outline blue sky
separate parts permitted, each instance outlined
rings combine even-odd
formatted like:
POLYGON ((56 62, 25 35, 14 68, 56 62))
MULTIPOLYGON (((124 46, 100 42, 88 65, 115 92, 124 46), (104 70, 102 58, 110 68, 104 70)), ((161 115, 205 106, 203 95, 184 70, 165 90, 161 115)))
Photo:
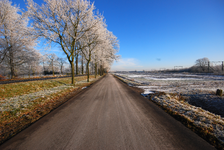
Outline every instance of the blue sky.
MULTIPOLYGON (((113 64, 111 70, 146 70, 166 68, 171 69, 177 66, 189 67, 193 65, 197 59, 205 57, 209 58, 210 61, 224 61, 224 0, 95 0, 95 6, 104 16, 108 26, 108 30, 112 31, 115 36, 117 36, 120 44, 120 50, 118 54, 121 55, 121 60, 113 64)), ((21 9, 25 7, 25 2, 22 0, 12 0, 13 3, 20 4, 21 9)), ((60 48, 54 47, 53 50, 59 55, 60 48)), ((33 0, 40 4, 43 0, 33 0)))

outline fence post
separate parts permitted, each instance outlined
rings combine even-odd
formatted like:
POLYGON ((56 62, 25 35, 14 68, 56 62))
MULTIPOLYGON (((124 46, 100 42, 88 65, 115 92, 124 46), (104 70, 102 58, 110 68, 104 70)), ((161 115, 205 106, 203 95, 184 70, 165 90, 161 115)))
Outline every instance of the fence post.
POLYGON ((210 62, 208 60, 208 74, 209 72, 210 62))
POLYGON ((222 61, 222 73, 224 69, 224 67, 223 69, 224 65, 224 61, 222 61))

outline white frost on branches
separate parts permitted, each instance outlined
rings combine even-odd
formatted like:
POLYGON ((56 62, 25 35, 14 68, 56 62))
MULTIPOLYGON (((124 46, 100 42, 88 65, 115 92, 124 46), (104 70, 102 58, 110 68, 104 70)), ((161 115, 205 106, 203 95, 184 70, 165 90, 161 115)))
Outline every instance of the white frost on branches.
POLYGON ((33 0, 28 0, 28 12, 33 21, 32 25, 36 30, 36 35, 42 37, 48 41, 49 43, 53 42, 59 44, 61 48, 66 55, 69 62, 71 66, 72 80, 73 85, 74 83, 74 61, 81 52, 85 58, 87 62, 87 68, 88 76, 87 81, 89 78, 89 69, 88 65, 94 56, 94 59, 98 58, 102 61, 106 61, 110 60, 110 63, 105 62, 104 64, 111 64, 112 60, 116 57, 115 54, 117 51, 113 49, 118 45, 116 38, 111 32, 107 31, 105 23, 102 16, 95 12, 94 4, 92 4, 87 0, 44 0, 45 3, 40 6, 33 2, 33 0), (97 58, 98 53, 100 55, 97 58), (107 56, 110 55, 110 58, 107 56), (106 56, 106 58, 102 57, 106 56))
POLYGON ((11 77, 15 76, 17 71, 18 67, 35 59, 37 53, 33 47, 36 45, 36 39, 33 28, 32 27, 28 27, 28 22, 29 20, 27 14, 20 11, 19 7, 15 6, 17 5, 12 6, 12 3, 8 0, 1 0, 0 3, 0 63, 7 68, 10 69, 11 75, 11 77))

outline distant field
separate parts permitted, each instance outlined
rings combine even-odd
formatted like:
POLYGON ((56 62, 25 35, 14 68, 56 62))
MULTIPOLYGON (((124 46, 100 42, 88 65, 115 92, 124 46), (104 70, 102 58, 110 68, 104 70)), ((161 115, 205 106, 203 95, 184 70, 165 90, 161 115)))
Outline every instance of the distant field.
POLYGON ((212 75, 204 75, 176 73, 138 73, 134 74, 125 73, 121 74, 116 74, 130 80, 129 82, 134 81, 134 83, 138 83, 135 85, 140 88, 144 89, 144 94, 148 94, 153 92, 154 91, 169 93, 181 94, 181 95, 186 97, 186 99, 189 103, 199 107, 201 107, 212 112, 220 115, 224 118, 224 98, 222 97, 216 96, 215 93, 217 89, 223 89, 224 91, 224 76, 212 75))

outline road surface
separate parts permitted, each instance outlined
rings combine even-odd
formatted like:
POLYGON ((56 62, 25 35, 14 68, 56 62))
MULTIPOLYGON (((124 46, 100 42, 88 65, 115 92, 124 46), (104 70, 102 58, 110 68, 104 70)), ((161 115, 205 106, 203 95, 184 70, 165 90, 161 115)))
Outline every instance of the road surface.
POLYGON ((190 150, 201 150, 214 149, 212 146, 167 114, 157 106, 151 102, 148 101, 109 74, 99 82, 82 92, 55 110, 0 146, 1 150, 7 149, 36 150, 44 150, 48 149, 53 150, 71 149, 78 150, 138 150, 150 150, 159 149, 164 150, 168 149, 173 150, 189 149, 190 150))

